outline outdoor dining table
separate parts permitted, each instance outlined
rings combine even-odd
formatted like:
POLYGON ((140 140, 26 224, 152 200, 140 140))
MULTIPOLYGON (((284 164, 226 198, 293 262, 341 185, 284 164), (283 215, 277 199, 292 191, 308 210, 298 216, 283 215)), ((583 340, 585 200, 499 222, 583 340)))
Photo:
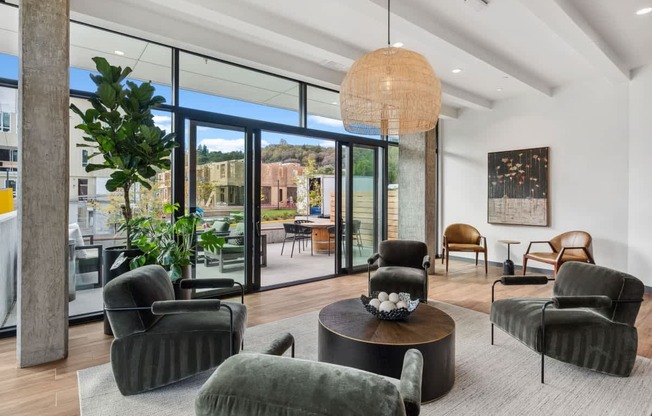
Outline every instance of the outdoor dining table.
POLYGON ((313 252, 322 252, 324 253, 329 251, 329 237, 328 228, 334 226, 334 223, 326 222, 314 222, 310 223, 303 223, 299 225, 311 229, 311 243, 313 248, 313 252))

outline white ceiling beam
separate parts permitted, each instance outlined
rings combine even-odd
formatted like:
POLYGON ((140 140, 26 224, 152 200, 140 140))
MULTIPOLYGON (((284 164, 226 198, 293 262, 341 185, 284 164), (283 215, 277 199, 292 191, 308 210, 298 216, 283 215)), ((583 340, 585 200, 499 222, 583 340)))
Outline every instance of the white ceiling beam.
MULTIPOLYGON (((544 80, 520 66, 512 62, 507 58, 502 56, 498 51, 485 48, 476 41, 468 38, 451 28, 432 14, 422 9, 414 2, 401 1, 392 3, 391 13, 420 28, 429 34, 436 37, 469 55, 489 65, 511 77, 518 80, 539 92, 549 97, 553 95, 553 87, 544 80)), ((386 10, 387 6, 387 0, 368 0, 386 10)))
POLYGON ((443 104, 442 104, 439 117, 443 119, 457 119, 459 116, 459 108, 443 104))
POLYGON ((539 0, 520 0, 525 6, 557 35, 583 57, 602 74, 615 83, 626 82, 630 80, 630 71, 614 51, 590 25, 574 6, 566 0, 543 1, 539 0))
POLYGON ((493 105, 493 101, 455 86, 442 82, 442 94, 444 98, 449 98, 454 102, 458 103, 471 108, 483 110, 492 109, 493 105))

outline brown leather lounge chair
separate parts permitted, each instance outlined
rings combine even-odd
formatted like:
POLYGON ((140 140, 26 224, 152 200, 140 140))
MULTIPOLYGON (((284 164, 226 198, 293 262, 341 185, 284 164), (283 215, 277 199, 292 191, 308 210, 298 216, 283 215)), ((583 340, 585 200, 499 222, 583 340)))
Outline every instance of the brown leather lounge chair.
POLYGON ((443 246, 442 265, 446 261, 446 272, 448 272, 449 256, 449 251, 470 252, 475 252, 476 260, 475 264, 478 265, 478 255, 480 252, 484 253, 485 275, 488 271, 487 258, 487 249, 486 238, 482 236, 477 229, 470 225, 458 223, 449 225, 444 231, 442 248, 443 246), (482 239, 483 244, 480 243, 482 239))
POLYGON ((556 236, 548 241, 531 241, 523 257, 523 274, 526 274, 527 265, 528 259, 553 265, 554 269, 554 275, 556 276, 562 264, 569 261, 577 261, 587 263, 595 264, 592 252, 592 238, 589 233, 582 231, 569 231, 556 236), (539 243, 548 244, 553 252, 531 252, 532 245, 539 243))

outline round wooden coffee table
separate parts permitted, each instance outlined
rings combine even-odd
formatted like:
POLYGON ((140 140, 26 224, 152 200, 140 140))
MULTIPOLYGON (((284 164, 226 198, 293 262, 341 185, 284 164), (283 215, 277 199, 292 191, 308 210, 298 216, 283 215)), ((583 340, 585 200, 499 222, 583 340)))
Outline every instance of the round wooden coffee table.
POLYGON ((424 364, 422 390, 422 402, 429 402, 446 394, 453 387, 455 376, 455 323, 450 316, 433 306, 422 303, 405 321, 385 321, 377 319, 366 310, 359 299, 346 299, 326 306, 319 312, 318 355, 319 361, 348 366, 400 379, 404 354, 408 349, 416 348, 423 354, 424 364))

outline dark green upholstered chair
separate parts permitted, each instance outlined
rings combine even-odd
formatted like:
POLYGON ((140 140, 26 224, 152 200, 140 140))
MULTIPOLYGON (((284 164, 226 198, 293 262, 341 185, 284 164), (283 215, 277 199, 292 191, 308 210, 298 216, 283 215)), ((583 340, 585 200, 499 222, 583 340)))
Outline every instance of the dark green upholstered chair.
MULTIPOLYGON (((417 416, 420 412, 421 390, 423 363, 422 354, 417 349, 410 349, 405 354, 400 381, 357 369, 333 364, 262 354, 239 354, 228 359, 220 365, 200 390, 195 402, 196 416, 250 416, 254 415, 277 416, 367 416, 372 415, 395 416, 417 416)), ((277 345, 288 345, 287 335, 274 343, 269 352, 281 353, 277 345)))
POLYGON ((375 291, 396 292, 405 292, 410 293, 412 299, 419 299, 426 302, 428 294, 428 275, 427 271, 430 266, 430 259, 427 245, 421 241, 403 240, 388 240, 380 242, 377 252, 368 259, 368 286, 369 296, 375 291), (377 262, 379 266, 372 278, 371 274, 371 268, 377 262))
MULTIPOLYGON (((634 325, 644 293, 644 284, 638 279, 625 273, 583 262, 567 262, 561 266, 554 284, 553 299, 514 298, 494 301, 494 290, 492 286, 492 304, 490 318, 492 325, 492 345, 494 341, 494 325, 511 335, 541 355, 541 382, 544 382, 544 356, 603 373, 619 376, 629 376, 636 358, 638 338, 634 325)), ((504 276, 495 282, 506 285, 545 284, 554 280, 544 276, 504 276)))
MULTIPOLYGON (((111 346, 111 365, 118 388, 123 395, 132 395, 167 385, 218 365, 224 360, 239 351, 247 322, 247 310, 245 304, 212 300, 174 300, 174 291, 166 271, 161 266, 151 265, 141 267, 126 273, 107 283, 104 289, 105 309, 115 338, 111 346)), ((182 289, 233 287, 233 279, 188 279, 181 282, 182 289)))

